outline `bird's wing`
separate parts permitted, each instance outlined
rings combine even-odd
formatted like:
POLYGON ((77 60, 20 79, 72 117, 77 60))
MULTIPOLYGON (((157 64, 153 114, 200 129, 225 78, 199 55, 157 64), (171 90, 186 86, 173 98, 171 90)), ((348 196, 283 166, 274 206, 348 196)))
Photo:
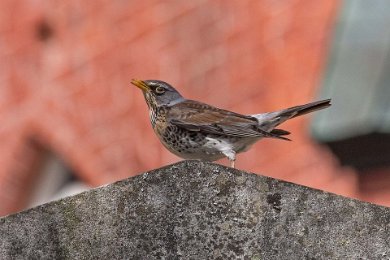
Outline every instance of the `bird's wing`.
POLYGON ((230 111, 224 110, 202 103, 190 100, 186 100, 170 107, 167 114, 167 120, 172 124, 190 131, 201 132, 226 136, 245 137, 272 137, 282 139, 288 139, 277 134, 271 133, 259 128, 257 119, 253 117, 239 114, 230 111))

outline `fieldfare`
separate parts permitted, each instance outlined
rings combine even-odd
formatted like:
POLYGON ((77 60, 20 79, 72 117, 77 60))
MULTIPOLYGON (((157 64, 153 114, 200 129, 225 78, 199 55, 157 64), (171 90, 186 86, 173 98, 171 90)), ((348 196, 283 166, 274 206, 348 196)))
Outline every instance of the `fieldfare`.
POLYGON ((227 157, 234 169, 236 154, 246 151, 256 142, 262 138, 272 138, 288 140, 285 136, 290 132, 275 127, 289 119, 331 106, 330 99, 323 100, 268 113, 244 115, 222 109, 197 101, 186 99, 168 83, 158 80, 141 80, 133 79, 131 83, 141 89, 149 109, 150 120, 154 131, 164 146, 172 153, 184 159, 196 159, 212 161, 227 157))

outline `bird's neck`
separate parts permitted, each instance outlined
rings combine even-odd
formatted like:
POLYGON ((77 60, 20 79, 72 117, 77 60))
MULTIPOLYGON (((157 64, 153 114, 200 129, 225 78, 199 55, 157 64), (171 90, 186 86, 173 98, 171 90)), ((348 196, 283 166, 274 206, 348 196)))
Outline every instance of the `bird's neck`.
POLYGON ((158 106, 154 104, 150 104, 149 107, 149 113, 150 121, 153 127, 155 127, 157 121, 161 119, 161 118, 165 116, 167 108, 166 106, 158 106))
POLYGON ((153 109, 149 109, 149 113, 150 121, 153 127, 155 127, 156 120, 157 114, 156 116, 156 111, 153 109))
POLYGON ((186 100, 182 97, 178 97, 180 98, 176 98, 175 100, 171 101, 166 105, 171 106, 172 106, 182 102, 186 100))

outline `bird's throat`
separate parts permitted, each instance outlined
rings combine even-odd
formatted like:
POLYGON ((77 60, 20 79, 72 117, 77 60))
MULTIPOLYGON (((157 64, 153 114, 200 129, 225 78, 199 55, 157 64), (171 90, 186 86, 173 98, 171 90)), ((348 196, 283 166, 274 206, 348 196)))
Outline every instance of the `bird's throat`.
POLYGON ((154 109, 150 107, 149 108, 149 113, 150 121, 154 129, 156 123, 157 113, 158 112, 154 109))

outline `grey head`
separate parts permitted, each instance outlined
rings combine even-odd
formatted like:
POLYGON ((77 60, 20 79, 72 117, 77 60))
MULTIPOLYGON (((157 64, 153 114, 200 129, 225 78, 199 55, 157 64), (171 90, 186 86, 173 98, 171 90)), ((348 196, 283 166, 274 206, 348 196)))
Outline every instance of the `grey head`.
POLYGON ((146 101, 149 107, 160 106, 167 105, 167 106, 176 104, 185 100, 177 90, 169 84, 163 81, 157 80, 141 80, 133 79, 131 83, 141 89, 144 95, 146 101))

